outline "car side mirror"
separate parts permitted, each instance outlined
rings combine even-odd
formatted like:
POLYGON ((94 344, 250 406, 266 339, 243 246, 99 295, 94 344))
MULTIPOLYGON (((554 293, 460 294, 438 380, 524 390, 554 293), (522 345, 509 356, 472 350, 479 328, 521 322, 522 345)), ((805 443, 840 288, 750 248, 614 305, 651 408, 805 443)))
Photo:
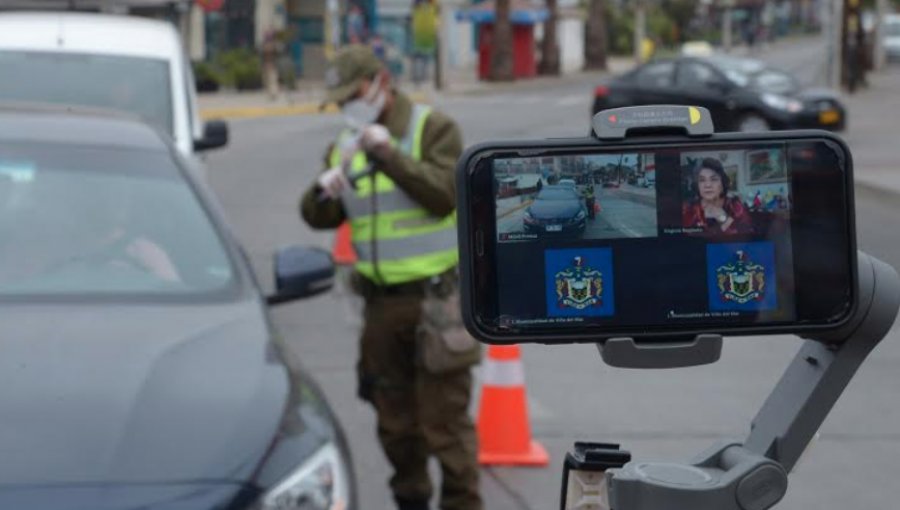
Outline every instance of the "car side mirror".
POLYGON ((293 246, 277 250, 274 261, 275 293, 266 298, 268 305, 275 305, 309 297, 327 291, 333 286, 335 274, 335 268, 330 254, 323 249, 300 246, 293 246))
POLYGON ((203 151, 222 147, 228 144, 229 138, 229 131, 227 123, 222 120, 210 120, 204 124, 204 130, 202 138, 194 141, 194 147, 195 151, 203 151))

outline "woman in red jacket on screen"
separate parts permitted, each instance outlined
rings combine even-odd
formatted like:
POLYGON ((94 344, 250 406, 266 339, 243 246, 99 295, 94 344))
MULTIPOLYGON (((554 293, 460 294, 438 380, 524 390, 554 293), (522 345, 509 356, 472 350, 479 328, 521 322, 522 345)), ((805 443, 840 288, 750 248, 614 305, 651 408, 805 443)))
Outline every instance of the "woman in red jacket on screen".
POLYGON ((712 235, 728 234, 740 234, 751 233, 753 229, 749 213, 739 197, 728 195, 730 185, 729 178, 725 173, 721 162, 713 158, 705 158, 694 172, 694 195, 693 199, 683 204, 682 225, 685 229, 702 229, 704 233, 712 235))

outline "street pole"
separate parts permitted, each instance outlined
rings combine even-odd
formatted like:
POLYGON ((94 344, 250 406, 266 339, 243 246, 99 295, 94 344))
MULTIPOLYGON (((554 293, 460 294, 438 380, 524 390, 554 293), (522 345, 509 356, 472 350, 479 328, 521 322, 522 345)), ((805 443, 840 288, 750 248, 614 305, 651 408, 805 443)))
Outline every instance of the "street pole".
POLYGON ((874 54, 874 69, 879 70, 883 68, 886 62, 886 56, 883 45, 884 37, 884 20, 888 12, 888 0, 876 0, 876 4, 875 37, 873 42, 874 54))
POLYGON ((635 18, 634 41, 634 56, 636 65, 640 65, 643 61, 643 42, 645 38, 646 28, 646 23, 645 0, 636 0, 635 7, 635 18))
POLYGON ((732 9, 734 2, 731 0, 723 0, 720 4, 722 8, 722 43, 723 49, 726 53, 731 51, 733 44, 733 36, 732 9))
POLYGON ((326 0, 326 6, 324 16, 324 53, 327 59, 333 58, 338 46, 337 42, 339 39, 339 5, 338 0, 326 0))
POLYGON ((444 42, 444 36, 446 32, 446 25, 445 27, 446 16, 445 12, 450 9, 445 9, 443 5, 436 0, 438 10, 436 23, 435 62, 434 84, 435 90, 439 91, 444 89, 444 84, 445 64, 447 61, 447 46, 444 42))

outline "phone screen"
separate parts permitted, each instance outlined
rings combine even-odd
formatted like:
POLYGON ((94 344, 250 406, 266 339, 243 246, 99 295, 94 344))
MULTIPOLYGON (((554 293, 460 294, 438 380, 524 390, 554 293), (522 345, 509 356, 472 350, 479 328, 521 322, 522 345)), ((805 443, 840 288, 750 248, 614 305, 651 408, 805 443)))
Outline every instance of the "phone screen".
POLYGON ((492 272, 495 297, 482 315, 498 331, 586 330, 593 326, 612 331, 646 331, 718 326, 795 324, 833 321, 850 307, 851 255, 838 247, 851 245, 842 150, 828 142, 794 141, 693 145, 664 148, 567 152, 529 156, 499 154, 488 161, 493 195, 492 272))

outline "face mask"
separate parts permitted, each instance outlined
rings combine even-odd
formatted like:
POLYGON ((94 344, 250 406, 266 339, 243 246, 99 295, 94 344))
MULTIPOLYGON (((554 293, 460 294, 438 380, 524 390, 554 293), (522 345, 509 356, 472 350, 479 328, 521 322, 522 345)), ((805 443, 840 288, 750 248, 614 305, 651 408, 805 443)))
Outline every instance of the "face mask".
POLYGON ((346 122, 351 128, 359 130, 364 128, 374 123, 382 112, 386 101, 386 94, 382 87, 373 85, 370 88, 366 96, 361 98, 350 101, 344 104, 342 108, 342 112, 346 122))

